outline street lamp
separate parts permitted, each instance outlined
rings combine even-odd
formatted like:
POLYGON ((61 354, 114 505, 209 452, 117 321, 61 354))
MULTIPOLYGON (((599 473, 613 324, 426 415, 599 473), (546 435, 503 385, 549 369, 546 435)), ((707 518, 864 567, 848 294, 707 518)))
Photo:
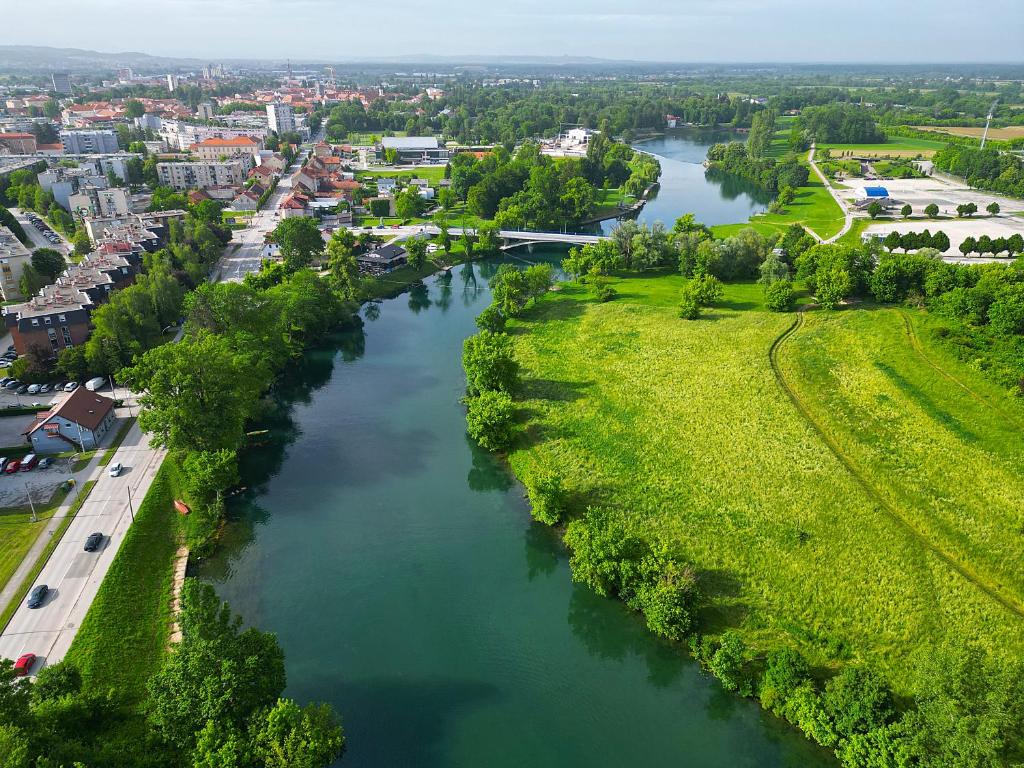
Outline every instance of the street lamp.
POLYGON ((30 487, 27 481, 26 482, 25 487, 31 511, 31 520, 33 523, 38 522, 38 519, 31 494, 30 487))
POLYGON ((127 494, 130 513, 133 524, 135 521, 133 506, 132 501, 130 484, 126 483, 127 494))

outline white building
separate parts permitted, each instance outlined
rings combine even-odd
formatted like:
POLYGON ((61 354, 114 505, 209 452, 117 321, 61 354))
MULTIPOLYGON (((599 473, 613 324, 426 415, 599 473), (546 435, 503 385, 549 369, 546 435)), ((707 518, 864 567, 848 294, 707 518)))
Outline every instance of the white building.
POLYGON ((60 138, 63 145, 63 154, 100 154, 117 153, 119 149, 117 133, 113 130, 102 129, 100 130, 65 130, 60 132, 60 138))
POLYGON ((255 139, 261 143, 266 137, 268 132, 265 127, 229 127, 191 124, 175 120, 161 120, 157 133, 169 150, 186 151, 193 145, 210 138, 217 138, 230 139, 244 136, 255 139))
POLYGON ((171 74, 167 74, 167 86, 169 91, 173 92, 178 87, 179 83, 179 79, 177 75, 171 74))
POLYGON ((19 285, 21 276, 25 265, 30 262, 31 253, 17 238, 12 231, 0 225, 0 292, 4 301, 15 301, 24 298, 21 293, 19 285))
POLYGON ((203 102, 197 105, 197 117, 200 119, 209 120, 213 120, 215 112, 214 105, 210 102, 203 102))
POLYGON ((266 105, 269 129, 280 135, 285 132, 295 131, 296 125, 293 108, 289 105, 278 102, 273 102, 266 105))
POLYGON ((71 82, 68 73, 53 72, 51 79, 54 91, 59 94, 70 94, 72 90, 71 82))
POLYGON ((81 186, 78 193, 70 195, 69 202, 70 210, 82 216, 100 217, 123 216, 132 212, 132 200, 130 192, 126 189, 118 187, 102 189, 92 186, 81 186))
POLYGON ((160 185, 169 186, 180 191, 213 187, 241 186, 245 180, 247 171, 241 159, 223 162, 205 162, 157 163, 157 172, 160 185))

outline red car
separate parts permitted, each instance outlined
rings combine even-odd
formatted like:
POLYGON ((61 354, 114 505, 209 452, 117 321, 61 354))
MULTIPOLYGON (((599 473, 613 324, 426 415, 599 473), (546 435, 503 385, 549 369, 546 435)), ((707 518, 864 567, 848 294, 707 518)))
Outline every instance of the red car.
POLYGON ((16 675, 23 677, 28 675, 37 658, 35 654, 27 653, 20 657, 16 662, 14 668, 16 675))
POLYGON ((20 460, 10 460, 3 471, 7 474, 13 474, 19 471, 21 464, 20 460))

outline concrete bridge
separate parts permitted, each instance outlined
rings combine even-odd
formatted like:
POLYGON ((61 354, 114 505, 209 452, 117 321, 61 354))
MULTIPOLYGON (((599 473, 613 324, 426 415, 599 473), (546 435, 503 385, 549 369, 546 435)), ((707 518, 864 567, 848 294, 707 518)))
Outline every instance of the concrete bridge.
MULTIPOLYGON (((504 241, 503 250, 525 245, 548 244, 552 243, 574 245, 580 245, 593 244, 610 238, 606 235, 584 234, 521 230, 499 230, 498 235, 500 239, 504 241)), ((472 236, 476 234, 476 230, 472 228, 452 227, 448 229, 450 236, 459 237, 466 231, 472 236)), ((425 225, 419 230, 432 235, 440 234, 440 229, 432 225, 425 225)))

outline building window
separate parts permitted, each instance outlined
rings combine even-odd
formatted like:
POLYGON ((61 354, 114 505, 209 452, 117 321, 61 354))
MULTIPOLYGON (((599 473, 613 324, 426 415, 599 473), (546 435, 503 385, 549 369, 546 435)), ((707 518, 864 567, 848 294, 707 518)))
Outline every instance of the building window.
POLYGON ((59 314, 58 316, 58 320, 61 324, 62 323, 66 322, 66 315, 64 314, 59 314))
POLYGON ((48 339, 52 349, 56 351, 58 348, 56 333, 54 329, 51 328, 47 330, 48 334, 48 339))
POLYGON ((39 322, 38 318, 32 318, 30 323, 34 326, 39 326, 39 322))
POLYGON ((49 315, 44 318, 44 324, 47 325, 51 325, 52 323, 52 319, 49 315))
POLYGON ((70 331, 66 326, 62 326, 61 330, 65 346, 69 348, 73 346, 72 339, 70 331))

